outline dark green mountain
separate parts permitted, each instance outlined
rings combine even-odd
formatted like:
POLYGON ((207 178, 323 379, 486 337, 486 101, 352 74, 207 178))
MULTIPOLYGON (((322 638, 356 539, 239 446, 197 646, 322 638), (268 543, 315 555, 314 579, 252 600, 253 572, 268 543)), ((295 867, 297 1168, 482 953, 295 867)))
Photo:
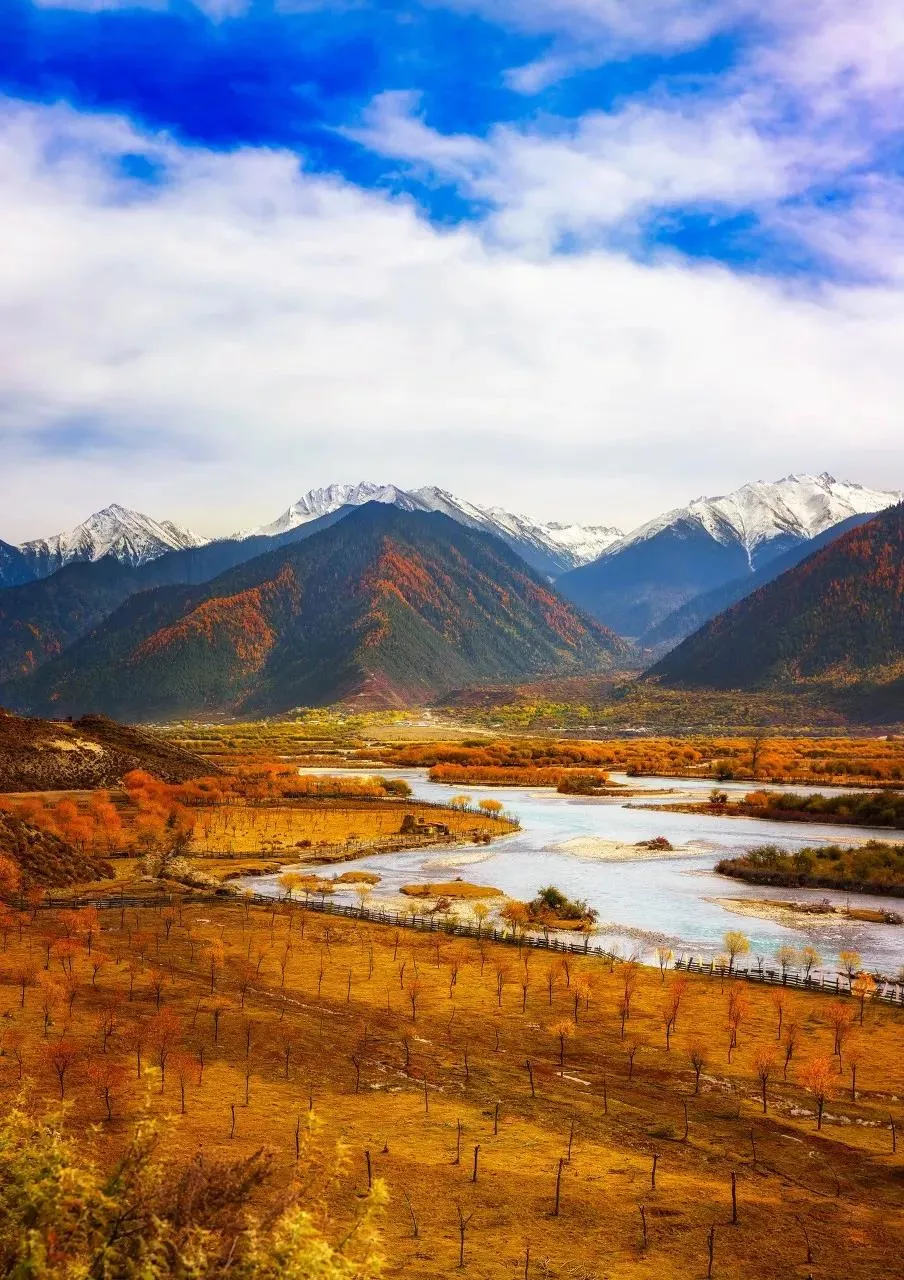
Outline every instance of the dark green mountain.
POLYGON ((201 586, 167 586, 135 595, 59 657, 2 690, 3 699, 22 709, 74 714, 97 709, 129 720, 208 712, 272 713, 354 697, 372 705, 411 705, 478 680, 514 679, 551 671, 561 674, 606 669, 629 656, 628 646, 601 625, 574 609, 502 542, 434 513, 407 512, 371 503, 305 541, 258 557, 201 586))
POLYGON ((904 505, 896 506, 842 535, 792 569, 711 620, 646 673, 667 685, 680 687, 754 690, 820 687, 845 699, 870 707, 876 716, 896 718, 904 707, 904 505))

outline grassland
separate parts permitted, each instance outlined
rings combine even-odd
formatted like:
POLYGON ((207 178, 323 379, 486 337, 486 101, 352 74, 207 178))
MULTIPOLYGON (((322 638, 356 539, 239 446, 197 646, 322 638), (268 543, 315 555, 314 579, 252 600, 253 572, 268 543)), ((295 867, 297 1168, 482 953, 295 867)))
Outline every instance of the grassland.
POLYGON ((713 1276, 765 1280, 802 1276, 886 1279, 897 1270, 904 1233, 903 1154, 893 1154, 889 1117, 904 1124, 903 1011, 865 1003, 862 1028, 856 1001, 846 1001, 840 1058, 834 1054, 836 1006, 818 996, 780 991, 785 1039, 777 1039, 778 1005, 769 991, 633 968, 541 954, 325 916, 284 905, 186 901, 171 908, 125 908, 92 918, 42 909, 7 928, 0 964, 0 1091, 7 1102, 25 1088, 35 1104, 65 1095, 79 1139, 109 1164, 143 1108, 163 1119, 164 1156, 175 1167, 202 1152, 205 1161, 250 1156, 263 1145, 272 1150, 276 1180, 296 1176, 295 1135, 312 1102, 326 1141, 343 1140, 348 1163, 324 1193, 336 1221, 349 1219, 372 1174, 387 1180, 391 1198, 384 1225, 389 1274, 416 1278, 448 1275, 458 1268, 464 1219, 464 1272, 479 1278, 702 1277, 707 1273, 709 1231, 715 1225, 713 1276), (807 1065, 831 1063, 822 1129, 817 1131, 807 1065), (789 1026, 796 1037, 786 1083, 782 1069, 789 1026), (768 1063, 765 1114, 758 1064, 768 1063), (737 1222, 732 1224, 731 1175, 737 1186, 737 1222), (625 992, 631 1005, 622 1035, 625 992))

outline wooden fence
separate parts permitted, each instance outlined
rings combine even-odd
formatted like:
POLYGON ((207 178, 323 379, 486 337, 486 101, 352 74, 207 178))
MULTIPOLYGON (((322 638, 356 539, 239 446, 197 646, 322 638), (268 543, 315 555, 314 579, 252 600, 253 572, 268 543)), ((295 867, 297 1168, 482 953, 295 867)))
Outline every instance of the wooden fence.
MULTIPOLYGON (((611 966, 625 962, 624 956, 590 944, 589 935, 581 945, 551 935, 516 933, 488 926, 463 923, 448 916, 383 910, 334 902, 324 896, 299 901, 251 892, 238 899, 234 892, 225 888, 216 892, 192 894, 190 898, 164 893, 146 897, 120 895, 86 899, 44 900, 43 907, 74 907, 92 905, 98 909, 119 910, 127 908, 171 905, 179 901, 221 903, 225 900, 237 900, 271 908, 280 905, 293 905, 298 909, 366 921, 375 924, 488 941, 498 944, 562 954, 593 956, 607 962, 611 966)), ((732 967, 681 955, 674 960, 674 969, 722 980, 728 978, 851 997, 850 984, 846 975, 806 975, 790 969, 784 972, 764 966, 750 968, 732 967)), ((879 974, 873 974, 877 986, 871 998, 890 1004, 904 1006, 904 985, 879 974)))

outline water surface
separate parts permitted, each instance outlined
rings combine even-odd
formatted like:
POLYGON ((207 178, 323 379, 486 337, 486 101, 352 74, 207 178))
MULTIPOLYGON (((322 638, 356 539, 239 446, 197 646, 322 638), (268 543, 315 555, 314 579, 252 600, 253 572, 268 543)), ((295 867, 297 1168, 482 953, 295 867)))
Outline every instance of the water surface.
MULTIPOLYGON (((710 958, 721 951, 724 932, 740 928, 750 939, 753 954, 771 957, 779 945, 812 943, 824 957, 826 970, 833 973, 839 948, 857 949, 868 967, 894 977, 904 962, 904 927, 838 921, 799 929, 729 912, 709 898, 827 899, 856 906, 904 906, 895 900, 821 890, 790 890, 748 885, 713 873, 718 858, 769 842, 787 850, 820 843, 854 843, 871 838, 893 839, 888 829, 792 823, 677 813, 629 807, 637 803, 664 804, 677 801, 676 791, 711 791, 712 780, 612 777, 636 790, 671 790, 673 794, 640 798, 567 797, 551 791, 517 787, 465 788, 429 782, 424 769, 367 771, 407 779, 416 798, 445 802, 466 789, 473 797, 492 796, 520 819, 522 829, 487 848, 433 849, 366 856, 355 863, 382 876, 373 900, 408 883, 447 880, 456 877, 496 887, 517 899, 528 900, 542 887, 553 883, 570 897, 584 899, 599 912, 599 944, 649 960, 661 942, 676 951, 710 958), (675 845, 704 844, 705 853, 648 861, 610 862, 592 861, 552 847, 574 838, 591 836, 631 844, 662 835, 675 845)), ((249 880, 259 892, 279 892, 275 876, 249 880)), ((749 792, 750 783, 725 783, 719 789, 749 792)), ((797 786, 788 790, 828 793, 844 789, 797 786)), ((336 867, 310 868, 333 874, 336 867)))

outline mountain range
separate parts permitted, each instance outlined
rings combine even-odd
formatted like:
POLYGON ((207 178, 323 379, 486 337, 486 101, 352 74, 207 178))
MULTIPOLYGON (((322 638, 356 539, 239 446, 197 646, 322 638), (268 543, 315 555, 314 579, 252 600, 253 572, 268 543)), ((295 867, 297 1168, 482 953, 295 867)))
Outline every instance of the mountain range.
MULTIPOLYGON (((756 482, 722 497, 696 499, 686 506, 666 513, 610 545, 595 561, 562 575, 556 582, 563 594, 621 634, 636 639, 642 648, 654 643, 663 630, 674 640, 688 634, 679 616, 663 627, 664 621, 691 601, 730 583, 769 573, 768 564, 797 547, 803 549, 815 538, 855 517, 873 514, 902 500, 902 492, 873 490, 823 475, 791 475, 773 483, 756 482)), ((687 619, 688 630, 703 620, 698 614, 687 619)))
POLYGON ((904 505, 897 505, 837 537, 774 580, 762 586, 708 622, 657 663, 647 676, 671 687, 761 690, 823 687, 864 708, 881 709, 884 717, 904 713, 904 505))
POLYGON ((261 539, 270 539, 273 546, 306 534, 305 526, 344 514, 372 500, 410 511, 441 512, 459 523, 500 537, 535 568, 551 577, 592 560, 624 534, 618 528, 554 522, 542 523, 497 507, 487 509, 465 501, 433 485, 409 492, 396 486, 363 482, 355 485, 335 484, 310 491, 269 524, 210 540, 170 521, 158 521, 148 515, 114 504, 96 513, 68 532, 15 545, 0 541, 0 587, 20 585, 46 577, 73 563, 95 562, 108 556, 135 569, 170 552, 202 547, 213 542, 249 543, 247 558, 259 552, 261 539))
POLYGON ((254 535, 277 536, 288 533, 313 520, 373 501, 410 511, 439 512, 468 527, 495 535, 510 546, 535 569, 552 577, 593 560, 624 534, 618 528, 554 522, 541 523, 498 507, 486 508, 467 502, 436 486, 427 486, 414 490, 405 490, 395 486, 363 482, 355 485, 337 484, 310 491, 272 523, 251 531, 254 535))
MULTIPOLYGON (((419 702, 471 683, 644 667, 678 645, 674 666, 661 662, 653 670, 663 680, 698 679, 688 655, 701 654, 729 617, 863 527, 900 495, 847 484, 824 474, 749 485, 726 497, 697 500, 623 536, 609 526, 542 525, 494 508, 479 508, 435 487, 415 490, 367 484, 312 490, 269 525, 209 542, 185 529, 112 506, 66 535, 16 547, 0 543, 0 568, 38 576, 0 590, 0 702, 53 714, 100 710, 136 718, 203 711, 269 710, 346 697, 362 697, 372 704, 419 702), (449 588, 444 608, 429 597, 428 581, 449 588), (574 569, 562 565, 600 549, 594 561, 574 569), (404 548, 399 554, 383 555, 386 539, 404 548), (376 616, 386 620, 382 633, 369 624, 376 616), (420 597, 410 573, 417 562, 420 597)), ((732 631, 731 651, 748 655, 740 664, 720 654, 703 665, 721 687, 758 681, 749 641, 732 631)), ((833 614, 831 597, 822 606, 826 620, 833 614)))
POLYGON ((515 679, 552 670, 570 672, 607 670, 629 658, 628 646, 599 623, 577 611, 500 539, 464 526, 441 513, 401 510, 391 504, 368 503, 309 537, 258 556, 200 586, 163 586, 133 593, 92 630, 3 689, 3 698, 30 712, 78 714, 90 709, 134 719, 224 711, 273 714, 299 706, 355 698, 372 705, 408 705, 479 680, 515 679))

